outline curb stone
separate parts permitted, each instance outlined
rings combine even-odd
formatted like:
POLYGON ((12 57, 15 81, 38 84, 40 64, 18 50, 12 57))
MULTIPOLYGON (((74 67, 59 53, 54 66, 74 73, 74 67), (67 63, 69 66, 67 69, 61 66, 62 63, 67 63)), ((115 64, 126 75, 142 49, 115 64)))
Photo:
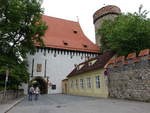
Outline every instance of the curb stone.
POLYGON ((25 97, 23 97, 17 101, 8 108, 4 113, 6 113, 12 109, 14 107, 22 101, 23 101, 25 97))

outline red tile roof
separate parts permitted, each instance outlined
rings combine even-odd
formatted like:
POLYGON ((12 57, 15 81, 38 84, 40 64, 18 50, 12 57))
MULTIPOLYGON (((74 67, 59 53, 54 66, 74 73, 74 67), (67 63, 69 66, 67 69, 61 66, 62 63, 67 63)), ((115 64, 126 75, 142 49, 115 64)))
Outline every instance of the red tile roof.
POLYGON ((105 69, 108 68, 108 65, 113 64, 113 66, 116 61, 116 58, 110 58, 107 63, 106 63, 104 67, 105 69))
POLYGON ((149 55, 149 49, 143 49, 145 50, 141 50, 138 56, 142 56, 149 55))
POLYGON ((100 56, 90 59, 89 60, 78 65, 78 66, 83 65, 83 67, 79 69, 76 67, 67 77, 77 76, 78 75, 86 72, 95 70, 96 69, 102 69, 104 66, 113 55, 113 52, 109 51, 104 52, 101 56, 100 56), (94 61, 95 60, 97 61, 95 63, 90 65, 90 62, 94 61))
POLYGON ((116 59, 117 58, 112 58, 107 62, 110 64, 111 64, 115 63, 116 59))
POLYGON ((128 54, 128 55, 126 59, 132 59, 136 57, 136 53, 132 53, 128 54))
POLYGON ((125 56, 120 56, 116 58, 116 62, 121 62, 125 60, 125 56))
POLYGON ((139 58, 135 58, 134 57, 133 62, 140 62, 140 59, 139 58))
MULTIPOLYGON (((99 53, 99 47, 88 39, 84 34, 78 22, 71 21, 57 18, 52 17, 43 15, 42 18, 46 23, 48 26, 48 28, 46 32, 44 37, 43 38, 44 43, 46 47, 53 48, 63 49, 72 50, 88 52, 92 52, 99 53)), ((40 45, 36 44, 34 45, 38 46, 40 45)))

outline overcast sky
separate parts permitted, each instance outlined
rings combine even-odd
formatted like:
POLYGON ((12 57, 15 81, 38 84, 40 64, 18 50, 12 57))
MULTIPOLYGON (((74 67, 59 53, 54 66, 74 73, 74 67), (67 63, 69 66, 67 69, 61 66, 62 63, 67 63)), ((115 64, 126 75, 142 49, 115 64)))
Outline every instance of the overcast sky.
MULTIPOLYGON (((93 22, 93 16, 94 12, 103 7, 107 5, 115 5, 119 7, 120 7, 121 11, 126 13, 127 12, 133 12, 138 11, 140 4, 143 4, 144 8, 142 9, 150 10, 150 1, 148 0, 43 0, 43 4, 42 6, 45 10, 44 14, 46 15, 55 17, 65 19, 74 21, 78 21, 77 17, 78 15, 79 21, 79 22, 85 35, 92 41, 95 42, 95 32, 93 22)), ((149 15, 148 17, 150 17, 149 15)))

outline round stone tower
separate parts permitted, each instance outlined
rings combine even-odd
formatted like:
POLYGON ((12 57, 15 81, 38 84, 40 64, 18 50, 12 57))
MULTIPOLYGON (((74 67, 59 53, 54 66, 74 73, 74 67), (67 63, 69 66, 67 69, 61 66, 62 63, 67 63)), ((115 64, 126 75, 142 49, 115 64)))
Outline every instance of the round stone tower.
MULTIPOLYGON (((118 15, 122 12, 121 11, 119 7, 113 5, 110 5, 103 7, 95 12, 93 16, 93 22, 95 26, 95 32, 97 32, 97 31, 101 26, 104 20, 107 19, 113 19, 118 15)), ((99 46, 101 46, 101 45, 100 41, 101 37, 97 35, 95 36, 96 40, 96 44, 99 46)))

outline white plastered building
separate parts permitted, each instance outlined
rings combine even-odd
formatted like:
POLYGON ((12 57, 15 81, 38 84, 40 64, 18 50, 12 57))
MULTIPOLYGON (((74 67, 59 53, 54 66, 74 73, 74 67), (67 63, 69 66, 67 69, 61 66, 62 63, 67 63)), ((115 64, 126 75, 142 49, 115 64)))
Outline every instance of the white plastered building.
POLYGON ((61 81, 66 78, 67 75, 73 70, 76 65, 88 59, 99 55, 99 47, 95 44, 90 41, 84 34, 78 22, 71 21, 52 17, 47 16, 43 15, 42 19, 45 21, 48 26, 48 28, 43 38, 44 43, 46 47, 41 47, 37 44, 35 44, 37 52, 34 55, 30 54, 27 55, 27 61, 29 66, 28 67, 30 75, 30 80, 33 81, 37 81, 42 93, 54 94, 57 93, 62 93, 62 90, 61 81))

